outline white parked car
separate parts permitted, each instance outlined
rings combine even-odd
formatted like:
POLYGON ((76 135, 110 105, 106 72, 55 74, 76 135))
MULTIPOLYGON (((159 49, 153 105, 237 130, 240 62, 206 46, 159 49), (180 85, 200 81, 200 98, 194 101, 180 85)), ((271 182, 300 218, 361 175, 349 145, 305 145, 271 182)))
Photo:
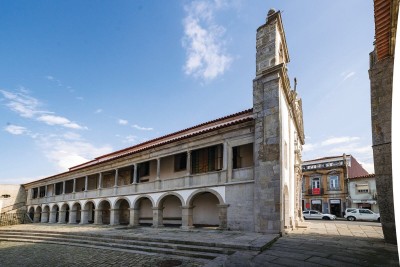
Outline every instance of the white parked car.
POLYGON ((356 209, 348 208, 350 209, 346 209, 345 218, 350 221, 361 220, 376 221, 380 222, 380 215, 379 213, 375 213, 368 209, 356 209))
POLYGON ((325 214, 315 210, 306 210, 308 211, 303 211, 303 215, 304 219, 318 219, 331 220, 335 220, 336 218, 336 216, 331 214, 325 214))

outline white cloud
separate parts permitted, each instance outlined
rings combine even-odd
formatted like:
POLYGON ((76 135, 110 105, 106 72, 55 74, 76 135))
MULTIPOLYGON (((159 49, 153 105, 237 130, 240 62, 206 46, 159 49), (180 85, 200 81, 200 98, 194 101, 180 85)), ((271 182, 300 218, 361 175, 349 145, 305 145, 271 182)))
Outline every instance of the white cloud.
POLYGON ((333 137, 326 140, 322 142, 321 141, 321 146, 325 146, 337 144, 343 143, 347 143, 357 141, 361 138, 357 137, 350 137, 344 136, 346 137, 333 137))
POLYGON ((46 78, 46 79, 52 82, 54 82, 59 86, 63 86, 62 82, 54 77, 55 76, 48 75, 44 77, 46 78))
POLYGON ((99 108, 99 109, 96 110, 95 113, 98 114, 103 112, 103 110, 99 108))
POLYGON ((303 152, 306 152, 313 151, 316 145, 314 144, 304 144, 303 147, 303 152))
POLYGON ((69 168, 80 164, 88 161, 98 156, 112 152, 112 147, 109 145, 95 146, 90 143, 83 140, 68 140, 63 138, 63 136, 51 135, 42 136, 36 141, 38 145, 49 160, 55 163, 58 167, 60 171, 65 171, 69 168))
POLYGON ((132 143, 137 143, 138 137, 134 135, 129 135, 125 137, 123 141, 125 143, 134 144, 132 143))
POLYGON ((222 37, 225 32, 225 28, 215 23, 214 16, 215 12, 222 7, 225 6, 225 1, 209 0, 203 0, 201 1, 195 1, 185 7, 186 16, 183 21, 184 27, 184 35, 182 43, 187 55, 186 62, 184 68, 186 74, 202 78, 206 80, 211 80, 224 73, 229 67, 232 61, 232 57, 224 52, 224 44, 222 37))
POLYGON ((25 127, 14 125, 9 125, 7 126, 3 129, 11 134, 15 135, 19 135, 23 134, 27 132, 27 129, 25 127))
POLYGON ((344 72, 343 74, 342 72, 342 76, 346 76, 343 78, 343 82, 344 81, 348 79, 356 74, 355 72, 350 72, 348 73, 344 72))
POLYGON ((72 122, 68 119, 64 117, 52 115, 43 115, 37 118, 38 121, 41 121, 49 125, 59 125, 67 128, 78 129, 84 129, 86 128, 79 125, 76 123, 72 122))
POLYGON ((371 154, 372 156, 372 147, 370 146, 359 146, 359 144, 346 144, 348 145, 338 146, 334 147, 329 150, 330 153, 337 154, 344 154, 342 153, 351 154, 357 154, 355 153, 362 154, 371 154))
POLYGON ((363 162, 359 160, 357 160, 367 172, 371 174, 374 173, 374 165, 371 161, 371 163, 363 162))
POLYGON ((64 134, 63 133, 63 137, 68 140, 81 140, 81 135, 78 134, 73 132, 68 132, 64 134))
POLYGON ((0 91, 3 95, 8 101, 5 105, 11 110, 17 113, 22 117, 26 118, 35 119, 38 121, 43 122, 49 125, 57 125, 73 129, 87 129, 87 127, 84 127, 76 123, 71 121, 67 118, 55 115, 52 115, 54 112, 39 110, 40 104, 39 100, 35 98, 28 95, 27 90, 23 90, 19 90, 22 92, 12 92, 1 90, 0 91))
POLYGON ((77 96, 79 97, 76 97, 76 99, 81 101, 85 99, 81 96, 77 96))
POLYGON ((132 124, 132 127, 139 130, 148 131, 152 131, 153 129, 154 128, 150 128, 142 127, 138 125, 134 124, 133 126, 132 124))
POLYGON ((123 119, 118 119, 118 124, 123 125, 127 125, 128 123, 128 121, 123 119))

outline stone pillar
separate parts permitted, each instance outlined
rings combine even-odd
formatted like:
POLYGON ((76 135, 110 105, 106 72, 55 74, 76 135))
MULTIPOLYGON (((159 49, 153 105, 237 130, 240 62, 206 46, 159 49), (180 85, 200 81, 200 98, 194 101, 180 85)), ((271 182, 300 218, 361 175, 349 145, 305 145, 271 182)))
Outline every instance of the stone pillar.
POLYGON ((50 218, 48 217, 50 217, 50 213, 45 211, 44 210, 41 214, 40 218, 40 222, 44 223, 48 223, 50 222, 50 218))
POLYGON ((102 224, 102 211, 104 210, 98 209, 94 209, 95 212, 94 217, 94 224, 102 224))
POLYGON ((47 186, 49 185, 45 185, 45 197, 47 197, 47 193, 48 189, 47 186))
POLYGON ((160 180, 160 165, 161 159, 159 158, 157 158, 157 173, 156 180, 160 180))
POLYGON ((219 224, 220 224, 218 228, 223 230, 228 229, 227 224, 227 210, 229 206, 230 205, 224 204, 220 204, 222 205, 217 205, 217 206, 219 210, 219 224))
MULTIPOLYGON (((254 130, 254 213, 255 231, 265 233, 281 233, 283 230, 283 193, 281 167, 281 115, 280 96, 286 97, 285 92, 289 93, 290 90, 288 80, 286 65, 289 59, 286 44, 283 36, 280 30, 283 26, 281 22, 281 16, 279 11, 269 10, 266 23, 258 28, 257 32, 256 51, 256 77, 253 81, 253 109, 255 125, 254 130)), ((287 101, 287 99, 282 99, 282 101, 287 101)))
POLYGON ((163 208, 155 207, 152 208, 153 212, 153 223, 152 227, 159 228, 164 226, 163 223, 163 208))
POLYGON ((137 165, 139 164, 135 163, 134 166, 133 182, 133 184, 137 184, 138 182, 137 169, 137 165))
POLYGON ((59 218, 58 223, 62 224, 66 223, 66 212, 65 210, 63 211, 60 210, 59 213, 59 218))
POLYGON ((77 214, 78 210, 70 210, 69 213, 69 217, 68 224, 76 224, 76 222, 77 214))
POLYGON ((227 143, 228 148, 227 146, 227 182, 231 182, 232 178, 233 166, 233 156, 232 147, 228 144, 227 143))
POLYGON ((102 187, 102 174, 100 171, 98 179, 98 189, 101 189, 102 187))
POLYGON ((190 176, 191 172, 191 151, 187 151, 187 165, 186 163, 187 171, 186 176, 190 176))
POLYGON ((110 209, 110 225, 119 225, 119 211, 120 213, 119 209, 110 209))
POLYGON ((185 230, 192 228, 193 228, 193 206, 182 206, 182 224, 181 228, 185 230))
POLYGON ((72 193, 75 193, 76 191, 76 178, 74 178, 73 181, 73 189, 72 193))
POLYGON ((372 143, 376 183, 376 188, 378 196, 382 228, 385 240, 387 243, 397 244, 395 219, 393 195, 392 153, 392 111, 393 75, 394 57, 390 56, 376 61, 371 60, 369 74, 371 85, 371 104, 372 136, 372 143))
POLYGON ((88 224, 89 210, 81 210, 81 219, 80 224, 88 224))
POLYGON ((49 219, 49 223, 56 223, 57 211, 51 211, 50 214, 49 219))
POLYGON ((84 190, 85 192, 88 191, 88 176, 85 176, 85 189, 84 190))
POLYGON ((130 215, 129 226, 139 226, 139 214, 140 210, 135 208, 131 208, 129 209, 130 211, 130 215))
POLYGON ((53 184, 53 196, 57 195, 56 194, 56 184, 53 184))
POLYGON ((117 195, 118 179, 118 169, 115 169, 115 179, 114 184, 114 188, 113 192, 114 190, 114 195, 117 195))
POLYGON ((63 196, 65 193, 65 184, 66 184, 64 179, 63 183, 63 187, 62 192, 63 196))

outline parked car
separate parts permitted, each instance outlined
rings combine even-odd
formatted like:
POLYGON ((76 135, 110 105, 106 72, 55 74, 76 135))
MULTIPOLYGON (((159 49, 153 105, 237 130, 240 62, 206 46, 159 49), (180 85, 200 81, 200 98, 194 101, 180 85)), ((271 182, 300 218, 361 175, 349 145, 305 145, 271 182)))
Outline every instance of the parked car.
POLYGON ((380 222, 380 215, 379 213, 375 213, 368 209, 346 209, 345 218, 350 221, 361 220, 376 221, 380 222))
POLYGON ((336 216, 335 215, 322 213, 318 211, 314 210, 306 210, 308 211, 303 211, 303 215, 304 219, 318 219, 331 220, 335 220, 336 218, 336 216))

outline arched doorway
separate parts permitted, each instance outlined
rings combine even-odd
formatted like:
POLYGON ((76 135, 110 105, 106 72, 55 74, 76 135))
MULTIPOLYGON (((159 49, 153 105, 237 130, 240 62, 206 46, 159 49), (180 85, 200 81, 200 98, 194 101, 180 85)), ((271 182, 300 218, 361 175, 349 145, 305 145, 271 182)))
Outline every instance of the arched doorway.
POLYGON ((28 215, 29 217, 32 221, 33 223, 34 221, 34 216, 35 212, 34 211, 34 207, 30 207, 28 211, 28 215))
POLYGON ((69 223, 73 224, 76 223, 80 223, 81 221, 81 207, 80 203, 74 203, 72 206, 70 214, 70 218, 69 223))
POLYGON ((41 220, 43 219, 42 215, 43 216, 42 208, 39 206, 38 206, 35 211, 34 217, 34 221, 33 219, 34 223, 44 222, 41 220))
POLYGON ((146 226, 151 226, 153 223, 153 205, 150 199, 146 197, 141 197, 143 198, 138 199, 135 204, 135 210, 136 208, 138 214, 138 218, 137 220, 139 225, 146 226))
POLYGON ((50 215, 49 218, 49 222, 51 223, 55 223, 59 222, 59 208, 57 204, 55 204, 51 209, 50 215))
POLYGON ((206 191, 207 192, 200 192, 193 196, 190 202, 190 206, 193 207, 193 226, 198 227, 208 227, 215 228, 221 226, 219 213, 220 213, 219 207, 220 201, 215 195, 211 193, 206 191))
POLYGON ((160 218, 162 218, 162 221, 158 223, 161 225, 172 227, 178 227, 182 225, 182 208, 181 208, 183 205, 180 199, 175 195, 168 195, 161 199, 161 200, 159 204, 159 212, 161 212, 160 218))
POLYGON ((115 204, 114 224, 127 225, 129 224, 130 214, 130 209, 129 211, 130 206, 128 201, 125 199, 119 199, 115 204))
POLYGON ((106 200, 104 200, 99 203, 97 211, 97 224, 110 224, 110 212, 111 206, 109 202, 106 200))

